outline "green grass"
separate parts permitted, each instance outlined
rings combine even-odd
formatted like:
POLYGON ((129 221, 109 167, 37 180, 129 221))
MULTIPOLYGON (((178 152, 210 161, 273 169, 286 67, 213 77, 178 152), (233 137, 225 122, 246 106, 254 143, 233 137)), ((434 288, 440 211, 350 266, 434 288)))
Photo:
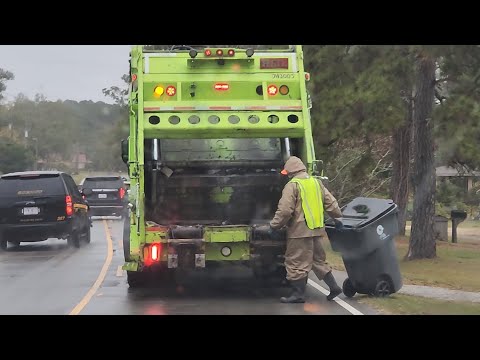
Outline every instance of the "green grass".
MULTIPOLYGON (((466 220, 459 224, 459 227, 478 228, 480 228, 480 221, 478 220, 466 220)), ((409 226, 411 226, 412 221, 406 221, 406 225, 409 226)), ((449 225, 451 228, 451 220, 449 220, 449 225)))
POLYGON ((466 220, 458 225, 458 228, 480 228, 480 221, 476 220, 466 220))
MULTIPOLYGON (((403 280, 404 284, 409 284, 434 286, 467 291, 480 291, 480 244, 454 244, 443 242, 437 242, 437 258, 408 261, 403 259, 408 249, 408 239, 404 237, 397 239, 396 243, 398 257, 403 280)), ((342 259, 339 253, 332 251, 329 241, 325 240, 324 244, 328 262, 337 270, 345 270, 342 259)))
POLYGON ((385 298, 377 298, 365 296, 358 297, 358 301, 377 309, 381 314, 400 315, 480 315, 480 303, 460 302, 456 302, 399 294, 394 294, 385 298))

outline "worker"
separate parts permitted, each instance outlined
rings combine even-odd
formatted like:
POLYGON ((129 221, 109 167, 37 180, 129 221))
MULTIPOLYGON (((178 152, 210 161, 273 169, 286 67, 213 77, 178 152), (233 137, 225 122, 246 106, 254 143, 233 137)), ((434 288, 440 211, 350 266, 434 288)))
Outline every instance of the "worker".
POLYGON ((295 156, 290 156, 280 174, 289 176, 290 180, 285 186, 274 217, 270 222, 269 234, 273 238, 278 237, 278 231, 286 225, 286 235, 287 239, 285 257, 286 277, 292 290, 290 296, 280 298, 282 303, 305 303, 305 291, 309 272, 313 270, 318 279, 328 285, 330 292, 327 296, 327 300, 332 300, 342 292, 332 273, 332 269, 326 260, 326 255, 321 242, 322 236, 326 235, 324 227, 324 211, 334 219, 336 229, 340 231, 344 230, 342 219, 342 213, 334 196, 328 191, 320 180, 309 175, 304 164, 301 159, 295 156))

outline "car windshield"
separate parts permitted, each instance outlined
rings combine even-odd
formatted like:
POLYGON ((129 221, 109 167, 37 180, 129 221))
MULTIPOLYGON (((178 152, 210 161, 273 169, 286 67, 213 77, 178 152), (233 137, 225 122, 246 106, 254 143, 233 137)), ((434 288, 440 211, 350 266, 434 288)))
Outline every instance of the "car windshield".
POLYGON ((0 179, 0 197, 10 197, 14 196, 19 197, 33 197, 44 196, 65 195, 65 188, 59 176, 57 175, 50 175, 40 176, 36 175, 34 176, 25 176, 5 177, 0 179))
POLYGON ((124 183, 122 179, 118 177, 98 177, 94 178, 87 178, 86 177, 81 186, 85 189, 109 188, 114 188, 118 189, 124 185, 124 183))

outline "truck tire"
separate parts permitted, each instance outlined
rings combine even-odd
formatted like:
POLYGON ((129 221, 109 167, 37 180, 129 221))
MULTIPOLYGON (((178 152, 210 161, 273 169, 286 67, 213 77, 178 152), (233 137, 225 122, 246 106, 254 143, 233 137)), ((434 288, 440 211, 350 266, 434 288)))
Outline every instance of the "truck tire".
POLYGON ((144 287, 147 285, 148 279, 148 274, 141 272, 127 271, 127 282, 130 288, 139 288, 144 287))
POLYGON ((124 258, 126 262, 130 262, 130 227, 129 218, 125 217, 123 221, 124 221, 123 234, 123 244, 124 258))
POLYGON ((287 287, 288 283, 286 280, 286 270, 284 266, 279 266, 273 271, 264 272, 262 271, 254 270, 254 276, 261 286, 268 287, 287 287))

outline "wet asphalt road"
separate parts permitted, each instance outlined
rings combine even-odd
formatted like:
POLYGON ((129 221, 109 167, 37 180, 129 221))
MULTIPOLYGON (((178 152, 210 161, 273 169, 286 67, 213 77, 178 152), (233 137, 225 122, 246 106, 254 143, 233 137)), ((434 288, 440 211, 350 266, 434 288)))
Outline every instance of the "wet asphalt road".
POLYGON ((81 249, 69 248, 65 240, 50 239, 44 242, 32 243, 22 243, 20 247, 11 246, 4 252, 0 252, 0 314, 43 315, 156 315, 168 314, 197 315, 349 315, 353 313, 374 314, 373 311, 341 295, 339 301, 328 302, 322 290, 324 285, 313 276, 307 289, 307 302, 303 304, 281 304, 278 299, 287 293, 287 288, 269 288, 255 286, 250 273, 247 269, 233 269, 204 274, 198 274, 187 279, 184 287, 170 290, 155 288, 129 290, 125 272, 120 269, 123 264, 122 231, 122 221, 112 218, 96 218, 94 222, 90 244, 82 243, 81 249))

